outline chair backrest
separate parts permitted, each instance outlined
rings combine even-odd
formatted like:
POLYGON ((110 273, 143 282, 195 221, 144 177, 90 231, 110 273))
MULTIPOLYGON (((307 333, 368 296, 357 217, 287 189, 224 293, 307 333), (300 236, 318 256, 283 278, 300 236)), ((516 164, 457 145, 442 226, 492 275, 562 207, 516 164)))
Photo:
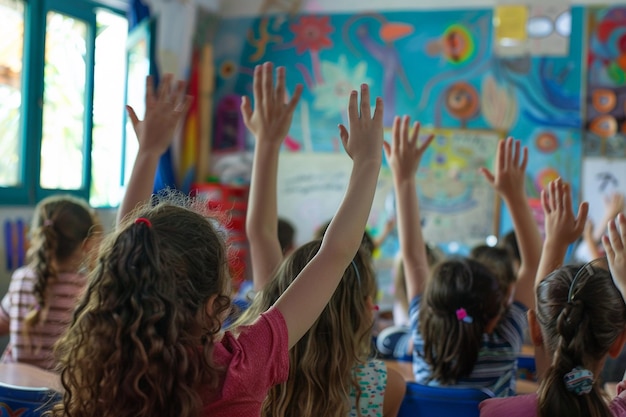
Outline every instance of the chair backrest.
POLYGON ((54 403, 60 400, 60 394, 47 388, 36 388, 17 386, 4 383, 0 383, 0 417, 40 417, 43 413, 51 408, 54 403))
POLYGON ((492 392, 486 389, 463 387, 436 387, 424 385, 413 382, 407 382, 407 390, 399 412, 397 417, 479 417, 478 403, 494 396, 492 392))

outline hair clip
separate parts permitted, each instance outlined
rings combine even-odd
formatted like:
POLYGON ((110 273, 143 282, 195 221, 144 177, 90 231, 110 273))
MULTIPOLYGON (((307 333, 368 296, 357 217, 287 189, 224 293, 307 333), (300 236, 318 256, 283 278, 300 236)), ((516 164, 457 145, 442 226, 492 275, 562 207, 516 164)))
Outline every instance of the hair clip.
POLYGON ((138 217, 134 222, 136 224, 145 224, 148 228, 152 227, 152 225, 151 221, 146 218, 142 217, 138 217))
POLYGON ((568 391, 573 392, 578 395, 583 395, 588 394, 591 392, 593 384, 593 373, 590 371, 580 366, 578 366, 573 368, 570 372, 566 373, 563 378, 565 384, 568 391))
POLYGON ((461 307, 462 308, 457 309, 456 312, 456 316, 459 321, 462 321, 466 323, 471 323, 473 322, 473 318, 469 315, 465 309, 461 307))

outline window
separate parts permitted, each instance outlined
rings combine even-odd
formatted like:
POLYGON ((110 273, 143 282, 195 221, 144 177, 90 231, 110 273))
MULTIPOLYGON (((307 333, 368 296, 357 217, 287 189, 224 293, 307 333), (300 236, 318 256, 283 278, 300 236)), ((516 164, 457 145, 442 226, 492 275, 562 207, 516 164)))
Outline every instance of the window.
POLYGON ((124 114, 125 48, 128 25, 123 12, 91 0, 0 0, 0 88, 0 203, 13 205, 32 204, 51 193, 68 192, 90 200, 93 206, 117 206, 121 193, 121 154, 124 114))

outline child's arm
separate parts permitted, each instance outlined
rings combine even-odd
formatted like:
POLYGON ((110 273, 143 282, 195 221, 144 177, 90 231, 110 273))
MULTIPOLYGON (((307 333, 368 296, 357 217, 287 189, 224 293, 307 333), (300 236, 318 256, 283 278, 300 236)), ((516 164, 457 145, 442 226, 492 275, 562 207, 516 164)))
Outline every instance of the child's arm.
POLYGON ((250 248, 254 287, 256 291, 261 290, 270 279, 271 275, 284 258, 278 237, 277 189, 276 185, 280 147, 290 128, 292 117, 302 91, 302 86, 298 85, 292 98, 287 102, 286 97, 285 67, 276 68, 277 82, 274 88, 273 67, 270 62, 255 68, 253 86, 255 107, 253 111, 248 97, 243 98, 241 110, 245 124, 256 139, 248 208, 246 219, 246 232, 250 248))
POLYGON ((357 92, 353 91, 350 96, 348 110, 350 133, 343 125, 339 126, 341 139, 348 154, 353 159, 353 167, 346 193, 324 236, 320 249, 289 287, 274 304, 282 313, 287 323, 290 349, 305 334, 321 313, 334 292, 345 270, 350 264, 360 245, 372 204, 382 159, 383 121, 383 104, 380 98, 376 98, 376 107, 373 117, 371 116, 369 87, 363 83, 361 87, 360 117, 357 92))
POLYGON ((429 272, 425 243, 422 235, 421 220, 416 185, 416 175, 422 156, 433 139, 432 134, 420 144, 418 143, 420 126, 418 122, 413 123, 413 131, 409 135, 409 117, 405 115, 402 119, 395 117, 392 129, 392 144, 385 142, 384 147, 385 153, 392 171, 397 203, 397 216, 399 241, 405 276, 407 292, 409 303, 416 296, 423 292, 429 272))
POLYGON ((534 281, 539 263, 542 243, 540 233, 527 200, 525 189, 525 174, 528 158, 528 151, 526 147, 521 148, 520 141, 510 137, 505 140, 501 140, 498 144, 495 170, 493 174, 486 168, 481 169, 482 174, 503 199, 511 215, 516 237, 520 251, 521 262, 516 282, 514 299, 529 308, 534 308, 534 281))
POLYGON ((608 236, 603 236, 602 241, 607 257, 612 277, 615 284, 626 303, 626 217, 623 213, 619 213, 616 219, 612 220, 608 223, 608 236))
POLYGON ((598 247, 597 242, 593 235, 594 229, 594 225, 591 219, 588 217, 583 233, 583 244, 587 245, 591 260, 596 259, 601 257, 598 247))
POLYGON ((191 97, 185 95, 185 83, 180 80, 172 90, 172 74, 165 74, 162 78, 155 96, 152 77, 147 77, 146 86, 146 106, 144 120, 140 121, 131 106, 126 107, 139 142, 139 148, 125 193, 117 215, 117 224, 140 203, 149 199, 152 193, 157 166, 160 158, 172 142, 176 128, 182 120, 191 102, 191 97))

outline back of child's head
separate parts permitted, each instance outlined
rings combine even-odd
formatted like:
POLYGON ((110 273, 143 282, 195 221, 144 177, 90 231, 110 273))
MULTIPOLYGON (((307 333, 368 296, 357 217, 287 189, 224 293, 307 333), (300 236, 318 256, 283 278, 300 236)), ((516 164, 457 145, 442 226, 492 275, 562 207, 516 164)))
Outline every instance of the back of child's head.
POLYGON ((171 196, 169 200, 137 208, 103 244, 96 268, 91 274, 88 288, 68 331, 57 347, 62 381, 66 391, 62 406, 57 407, 55 415, 90 416, 141 416, 172 415, 189 417, 199 415, 202 405, 199 388, 216 389, 221 372, 212 361, 214 337, 220 331, 221 321, 230 306, 230 289, 227 256, 222 237, 208 218, 178 204, 190 204, 190 200, 177 201, 171 196))
POLYGON ((521 256, 520 251, 517 240, 515 230, 511 230, 503 236, 501 240, 499 245, 505 249, 509 254, 510 259, 515 265, 515 262, 518 266, 521 262, 521 256))
POLYGON ((601 259, 580 267, 572 265, 563 266, 546 277, 538 286, 536 292, 537 298, 536 315, 542 331, 544 345, 553 356, 552 364, 542 381, 539 391, 539 415, 544 417, 560 415, 575 416, 612 416, 607 405, 598 375, 588 375, 586 371, 596 372, 601 369, 601 364, 615 341, 623 333, 626 326, 626 307, 620 294, 613 282, 605 260, 601 259))
POLYGON ((279 218, 278 221, 278 237, 279 241, 283 254, 287 254, 289 252, 294 248, 295 244, 295 228, 290 222, 285 219, 279 218))
MULTIPOLYGON (((404 310, 408 313, 410 300, 408 298, 406 284, 406 278, 404 268, 404 264, 401 257, 398 257, 394 273, 394 297, 402 306, 404 310)), ((437 248, 427 244, 425 245, 427 262, 430 270, 431 270, 440 262, 444 259, 443 253, 437 248)))
POLYGON ((493 272, 497 279, 502 291, 506 293, 512 285, 516 283, 516 276, 514 272, 513 264, 508 251, 504 248, 488 246, 483 244, 474 247, 470 252, 469 257, 484 264, 486 266, 493 272))
POLYGON ((58 195, 45 198, 40 201, 35 208, 31 226, 27 261, 28 265, 35 273, 37 278, 33 288, 37 304, 25 318, 25 331, 27 332, 40 321, 41 313, 46 307, 46 290, 50 280, 56 278, 58 273, 63 272, 77 273, 84 261, 81 249, 86 240, 96 233, 101 232, 101 226, 95 212, 84 200, 67 195, 58 195), (73 270, 68 270, 62 267, 65 264, 71 264, 73 270))
MULTIPOLYGON (((271 389, 263 407, 263 416, 319 415, 332 416, 347 416, 350 408, 348 401, 351 386, 359 393, 359 387, 351 372, 352 368, 369 357, 371 350, 371 331, 373 324, 372 302, 376 296, 377 288, 369 254, 362 247, 345 271, 341 281, 325 309, 311 328, 290 351, 290 375, 286 382, 271 389)), ((319 250, 321 241, 314 240, 299 247, 286 258, 271 281, 258 293, 250 306, 235 325, 248 324, 274 304, 319 250)))
POLYGON ((455 384, 458 379, 469 375, 474 368, 482 342, 483 335, 491 321, 498 318, 502 310, 503 294, 493 273, 480 262, 470 259, 457 258, 443 261, 435 267, 425 289, 419 312, 419 327, 424 343, 424 359, 431 367, 431 379, 446 385, 455 384))

